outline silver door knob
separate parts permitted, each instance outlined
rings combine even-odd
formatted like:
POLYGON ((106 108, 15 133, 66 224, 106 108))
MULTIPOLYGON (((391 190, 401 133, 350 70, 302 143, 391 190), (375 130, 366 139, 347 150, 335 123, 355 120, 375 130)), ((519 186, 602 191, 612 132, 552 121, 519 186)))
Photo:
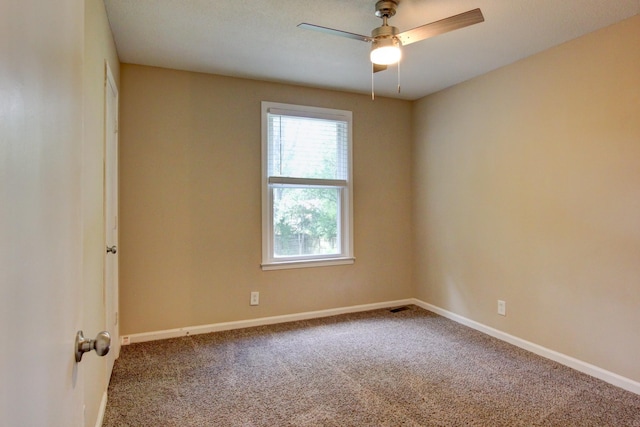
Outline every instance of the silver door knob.
POLYGON ((107 246, 106 251, 108 253, 116 254, 117 252, 117 247, 116 245, 110 246, 112 247, 107 246))
POLYGON ((78 331, 76 336, 75 345, 75 356, 76 362, 80 362, 84 353, 93 350, 100 356, 104 356, 109 352, 111 339, 110 334, 105 331, 98 333, 95 339, 86 339, 83 334, 83 331, 78 331))

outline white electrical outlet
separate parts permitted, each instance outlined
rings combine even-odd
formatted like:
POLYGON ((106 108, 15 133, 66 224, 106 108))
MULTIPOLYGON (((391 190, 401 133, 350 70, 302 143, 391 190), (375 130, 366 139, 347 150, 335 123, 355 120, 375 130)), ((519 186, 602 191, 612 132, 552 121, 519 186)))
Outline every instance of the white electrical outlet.
POLYGON ((502 300, 498 300, 498 307, 497 311, 499 315, 506 316, 506 302, 502 300))
POLYGON ((253 292, 251 292, 251 294, 250 305, 255 306, 259 305, 259 292, 255 291, 253 292))

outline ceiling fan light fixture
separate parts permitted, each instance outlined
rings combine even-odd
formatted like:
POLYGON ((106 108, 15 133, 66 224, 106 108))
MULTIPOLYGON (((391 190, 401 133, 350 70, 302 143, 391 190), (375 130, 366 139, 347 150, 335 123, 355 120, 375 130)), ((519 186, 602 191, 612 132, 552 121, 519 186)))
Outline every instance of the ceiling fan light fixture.
POLYGON ((372 63, 380 65, 391 65, 399 62, 401 58, 401 54, 400 43, 398 39, 394 37, 386 37, 372 41, 372 48, 370 54, 370 59, 372 63))

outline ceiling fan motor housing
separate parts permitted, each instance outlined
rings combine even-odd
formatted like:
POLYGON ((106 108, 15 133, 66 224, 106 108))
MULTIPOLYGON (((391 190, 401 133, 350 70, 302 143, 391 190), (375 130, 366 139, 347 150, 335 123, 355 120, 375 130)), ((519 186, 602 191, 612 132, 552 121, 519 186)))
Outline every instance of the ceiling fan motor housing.
POLYGON ((372 39, 385 38, 391 38, 400 33, 397 27, 387 25, 383 25, 374 29, 371 34, 372 39))

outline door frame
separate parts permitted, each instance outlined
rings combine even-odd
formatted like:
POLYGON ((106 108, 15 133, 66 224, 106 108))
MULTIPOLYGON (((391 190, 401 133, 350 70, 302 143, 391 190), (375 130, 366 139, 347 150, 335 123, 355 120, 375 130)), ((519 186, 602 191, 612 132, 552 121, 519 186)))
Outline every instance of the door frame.
MULTIPOLYGON (((118 246, 118 107, 119 95, 117 86, 109 65, 108 61, 105 61, 105 95, 104 154, 105 158, 104 173, 104 207, 105 229, 105 246, 118 246)), ((105 319, 106 329, 112 334, 111 352, 107 356, 106 377, 108 385, 115 360, 119 355, 120 348, 119 325, 119 286, 118 262, 119 252, 108 254, 105 247, 104 258, 104 285, 105 319)))

